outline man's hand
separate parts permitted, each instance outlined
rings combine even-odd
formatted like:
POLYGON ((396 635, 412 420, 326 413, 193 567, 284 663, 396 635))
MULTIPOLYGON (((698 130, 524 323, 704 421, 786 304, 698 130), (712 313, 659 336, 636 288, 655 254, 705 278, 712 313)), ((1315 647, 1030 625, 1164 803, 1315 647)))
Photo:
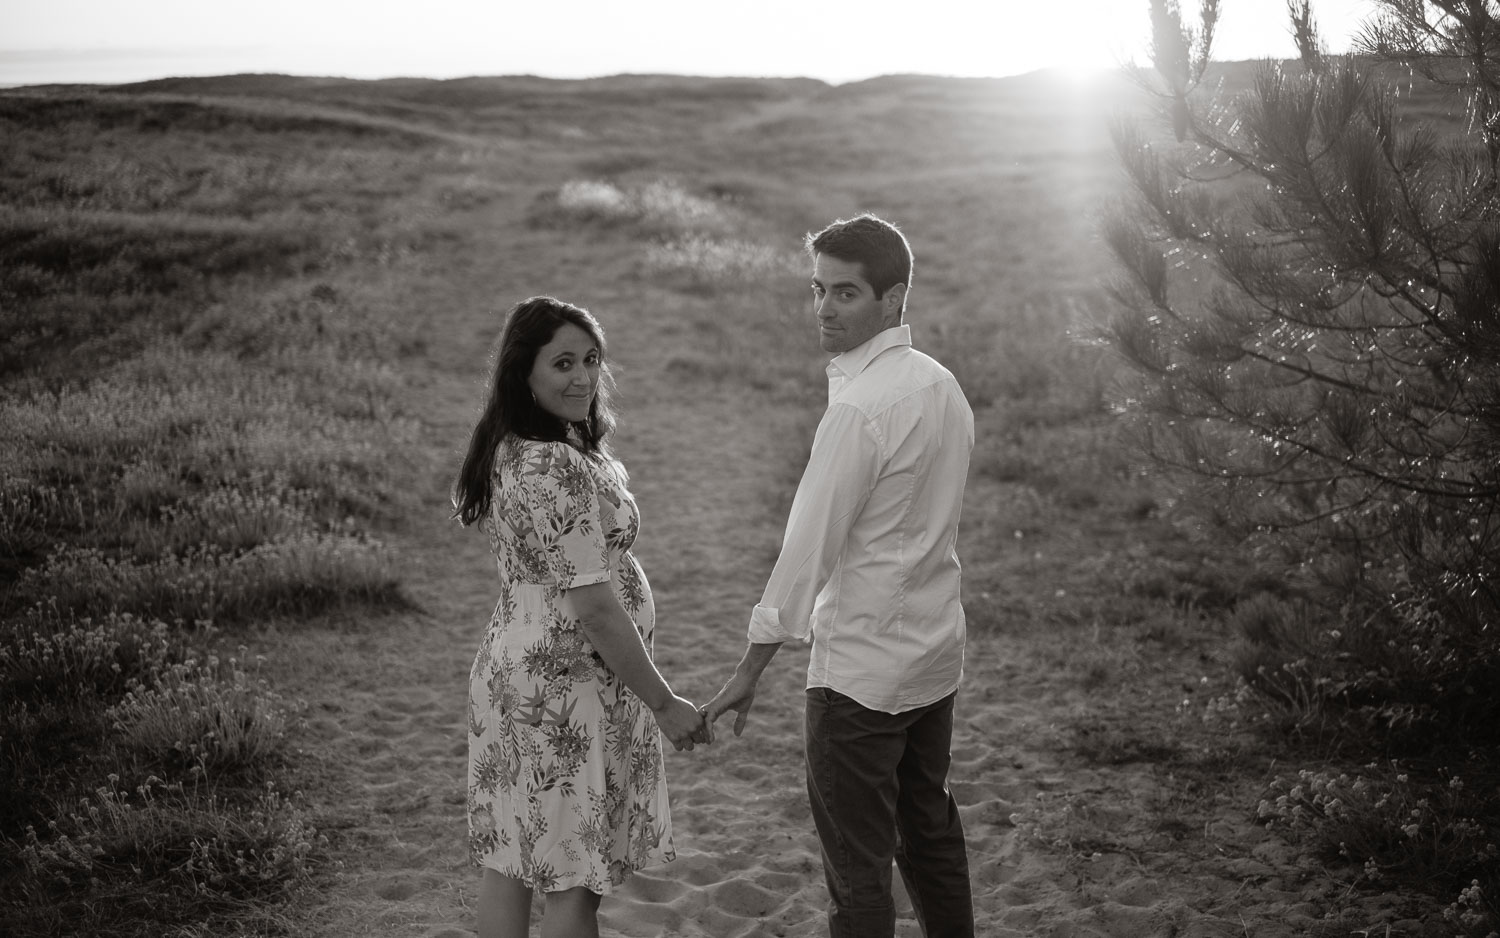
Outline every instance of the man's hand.
POLYGON ((729 709, 738 712, 733 728, 734 736, 739 737, 745 728, 760 676, 777 652, 781 643, 750 643, 730 679, 704 709, 705 723, 709 730, 709 738, 712 742, 712 729, 716 720, 729 709))
POLYGON ((739 737, 744 729, 754 700, 758 679, 737 671, 705 708, 705 718, 710 729, 710 739, 712 739, 712 728, 718 717, 728 710, 734 710, 737 714, 733 728, 734 736, 739 737))

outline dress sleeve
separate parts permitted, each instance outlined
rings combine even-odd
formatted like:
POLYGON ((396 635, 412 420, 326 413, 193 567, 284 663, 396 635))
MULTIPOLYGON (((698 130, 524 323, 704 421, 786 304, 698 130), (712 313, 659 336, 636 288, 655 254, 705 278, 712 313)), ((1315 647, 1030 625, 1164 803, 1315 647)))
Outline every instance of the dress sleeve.
POLYGON ((566 443, 542 443, 528 447, 519 469, 518 481, 532 528, 541 548, 546 566, 559 588, 566 589, 606 582, 611 577, 595 479, 583 455, 566 443))

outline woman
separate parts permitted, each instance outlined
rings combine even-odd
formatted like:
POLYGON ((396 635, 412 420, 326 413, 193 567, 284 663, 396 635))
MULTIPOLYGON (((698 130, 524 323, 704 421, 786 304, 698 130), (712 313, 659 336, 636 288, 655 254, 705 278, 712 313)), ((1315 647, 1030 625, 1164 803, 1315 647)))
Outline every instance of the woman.
POLYGON ((650 660, 655 615, 649 585, 630 552, 638 527, 638 510, 626 487, 627 475, 605 444, 613 425, 603 331, 590 312, 550 297, 534 297, 515 306, 504 327, 488 402, 474 430, 456 487, 455 518, 486 531, 499 566, 500 598, 470 672, 468 799, 471 857, 484 870, 478 906, 480 938, 527 935, 533 889, 546 894, 542 936, 596 936, 599 899, 637 868, 674 858, 660 734, 680 750, 709 739, 701 715, 692 703, 674 693, 650 660))

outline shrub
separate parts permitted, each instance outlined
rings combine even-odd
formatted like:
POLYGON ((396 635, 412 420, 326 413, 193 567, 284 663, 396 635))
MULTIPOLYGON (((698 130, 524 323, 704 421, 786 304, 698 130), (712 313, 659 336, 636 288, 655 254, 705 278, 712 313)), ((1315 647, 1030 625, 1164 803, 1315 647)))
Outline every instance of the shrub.
POLYGON ((149 778, 132 792, 120 789, 118 775, 48 826, 46 832, 29 831, 17 857, 32 880, 25 899, 0 912, 0 924, 13 915, 27 923, 24 933, 16 921, 14 934, 71 934, 160 935, 167 928, 238 918, 247 901, 279 897, 311 876, 313 855, 320 838, 295 805, 270 785, 248 804, 233 806, 200 789, 149 778))
POLYGON ((6 855, 5 842, 20 837, 28 825, 42 824, 55 813, 56 797, 69 790, 81 767, 99 756, 109 732, 103 705, 97 700, 82 698, 30 701, 0 696, 0 860, 6 855))
POLYGON ((159 523, 150 527, 137 542, 149 554, 177 553, 197 545, 211 544, 218 549, 233 553, 249 550, 261 545, 285 540, 316 527, 306 508, 313 498, 309 491, 270 486, 262 489, 226 485, 207 491, 194 500, 163 506, 159 512, 159 523), (144 544, 148 537, 160 539, 159 545, 144 544))
POLYGON ((183 655, 181 641, 163 621, 142 619, 128 614, 108 613, 98 621, 59 613, 55 606, 37 606, 28 614, 0 627, 0 695, 17 702, 93 697, 106 701, 118 700, 131 686, 152 684, 183 655))
POLYGON ((1309 842, 1321 857, 1361 866, 1364 883, 1375 888, 1404 885, 1454 894, 1480 876, 1491 877, 1500 871, 1500 812, 1496 799, 1500 791, 1496 777, 1467 779, 1456 776, 1423 778, 1397 765, 1370 764, 1356 774, 1304 769, 1294 778, 1276 776, 1257 814, 1266 827, 1309 842))
POLYGON ((1239 604, 1228 622, 1243 636, 1233 655, 1234 666, 1245 683, 1269 710, 1270 719, 1261 723, 1275 732, 1333 747, 1357 758, 1435 754, 1492 744, 1500 735, 1500 709, 1488 690, 1500 674, 1483 650, 1454 639, 1463 634, 1419 602, 1396 603, 1382 613, 1351 623, 1308 606, 1260 594, 1239 604))
POLYGON ((260 772, 283 761, 288 714, 283 700, 261 679, 253 678, 234 657, 224 661, 212 655, 205 660, 191 659, 171 666, 153 686, 134 688, 107 713, 122 747, 153 765, 188 768, 215 777, 260 772))
POLYGON ((1489 876, 1486 881, 1475 879, 1459 893, 1458 898, 1442 912, 1444 919, 1459 929, 1458 934, 1464 938, 1500 938, 1500 872, 1489 876))
POLYGON ((79 618, 52 605, 38 605, 0 626, 0 839, 19 836, 28 824, 37 824, 52 809, 50 798, 70 787, 74 777, 109 758, 107 709, 134 688, 154 685, 166 671, 184 659, 185 636, 165 623, 112 613, 97 619, 79 618))

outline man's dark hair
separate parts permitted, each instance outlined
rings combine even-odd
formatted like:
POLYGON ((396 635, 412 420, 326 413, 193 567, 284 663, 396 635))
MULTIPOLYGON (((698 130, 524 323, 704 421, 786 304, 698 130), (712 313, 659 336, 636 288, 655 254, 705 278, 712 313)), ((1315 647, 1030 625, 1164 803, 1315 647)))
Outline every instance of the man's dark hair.
POLYGON ((837 220, 818 232, 805 235, 805 246, 810 255, 826 254, 843 261, 860 264, 878 300, 890 287, 904 283, 910 292, 913 266, 913 256, 907 240, 896 226, 871 213, 863 213, 852 218, 837 220))

